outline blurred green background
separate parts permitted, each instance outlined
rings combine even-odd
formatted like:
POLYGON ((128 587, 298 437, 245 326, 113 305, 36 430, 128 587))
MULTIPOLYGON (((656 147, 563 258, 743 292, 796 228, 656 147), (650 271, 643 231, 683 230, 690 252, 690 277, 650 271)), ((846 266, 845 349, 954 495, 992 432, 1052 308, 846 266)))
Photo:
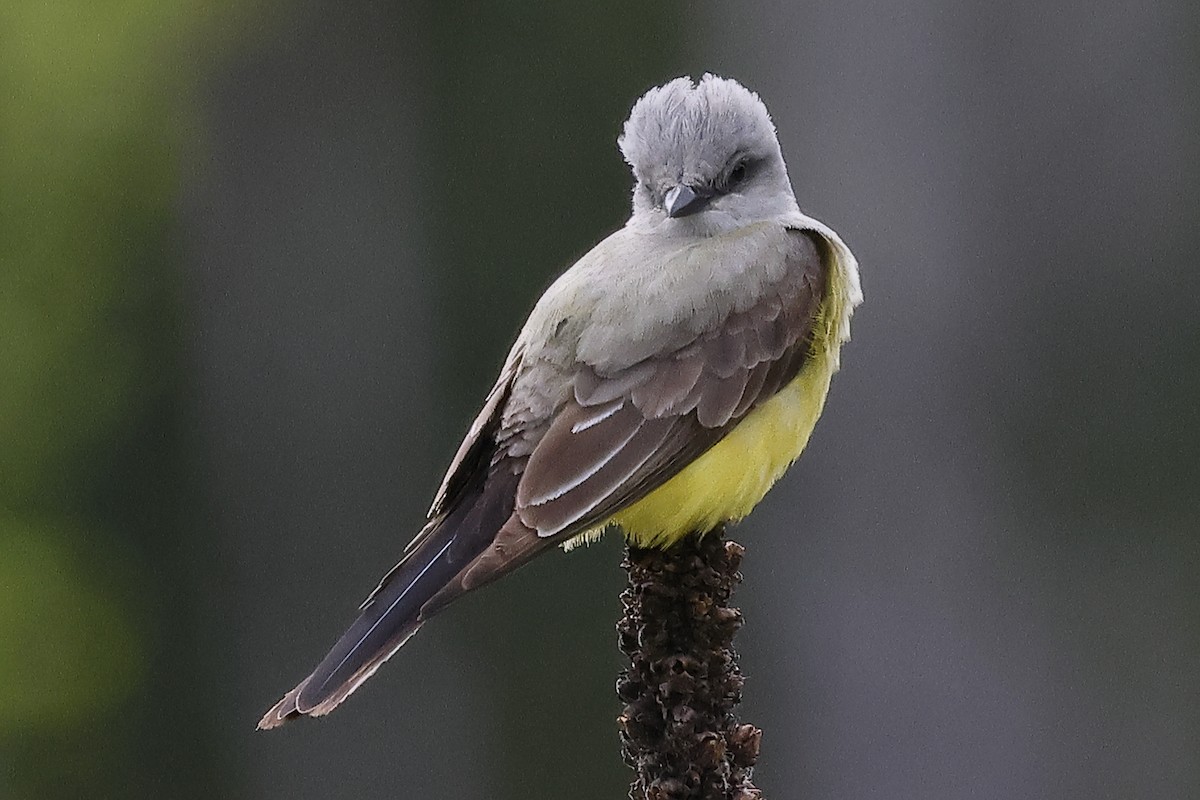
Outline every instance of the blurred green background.
POLYGON ((1200 7, 1188 2, 847 2, 835 4, 258 2, 8 3, 0 4, 0 798, 624 797, 627 780, 614 733, 620 542, 546 559, 446 612, 334 717, 264 735, 252 730, 261 713, 313 665, 408 539, 530 304, 552 277, 626 217, 630 182, 614 142, 632 100, 672 76, 715 70, 755 87, 773 112, 801 205, 842 232, 862 260, 867 297, 822 423, 805 458, 735 535, 750 547, 744 570, 746 717, 767 730, 758 782, 771 797, 1111 798, 1200 796, 1200 363, 1200 94, 1200 7))

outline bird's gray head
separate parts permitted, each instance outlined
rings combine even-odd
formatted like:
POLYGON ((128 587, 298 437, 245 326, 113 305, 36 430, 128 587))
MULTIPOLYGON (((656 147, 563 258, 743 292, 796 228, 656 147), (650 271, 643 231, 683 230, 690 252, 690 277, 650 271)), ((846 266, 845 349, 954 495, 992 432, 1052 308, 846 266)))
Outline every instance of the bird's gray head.
POLYGON ((713 233, 783 216, 798 210, 770 116, 758 96, 735 81, 707 74, 697 83, 683 76, 647 92, 633 107, 618 143, 635 176, 632 222, 650 226, 671 225, 686 226, 690 232, 713 233))

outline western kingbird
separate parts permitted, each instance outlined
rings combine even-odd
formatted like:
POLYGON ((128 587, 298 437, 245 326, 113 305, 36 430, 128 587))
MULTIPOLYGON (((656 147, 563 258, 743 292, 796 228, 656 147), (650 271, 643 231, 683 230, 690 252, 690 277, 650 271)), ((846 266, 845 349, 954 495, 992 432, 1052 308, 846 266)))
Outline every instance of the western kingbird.
POLYGON ((804 448, 823 406, 855 306, 862 299, 855 257, 834 231, 799 211, 771 119, 759 97, 732 80, 706 75, 697 83, 682 77, 647 92, 634 106, 617 142, 635 177, 631 218, 556 279, 534 307, 439 488, 424 526, 361 608, 361 613, 317 667, 262 718, 259 728, 273 728, 296 715, 326 715, 365 681, 430 618, 457 597, 510 572, 551 547, 593 540, 614 525, 637 547, 662 547, 746 516, 804 448))

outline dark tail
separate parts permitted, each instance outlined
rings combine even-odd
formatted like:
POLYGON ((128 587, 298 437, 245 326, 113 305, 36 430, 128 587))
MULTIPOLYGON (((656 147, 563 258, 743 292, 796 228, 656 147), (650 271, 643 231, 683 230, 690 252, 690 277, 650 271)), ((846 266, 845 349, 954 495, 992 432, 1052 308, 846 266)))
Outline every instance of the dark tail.
MULTIPOLYGON (((365 681, 420 628, 424 621, 456 596, 487 581, 463 581, 462 575, 477 571, 479 558, 495 540, 512 514, 517 478, 505 468, 491 473, 481 488, 469 494, 445 517, 432 521, 400 563, 388 573, 362 607, 361 613, 317 667, 262 718, 257 728, 270 729, 300 715, 320 716, 329 713, 365 681)), ((533 533, 533 549, 543 550, 533 533)), ((488 569, 490 580, 502 572, 488 569)), ((520 563, 510 563, 502 571, 508 572, 520 563)))

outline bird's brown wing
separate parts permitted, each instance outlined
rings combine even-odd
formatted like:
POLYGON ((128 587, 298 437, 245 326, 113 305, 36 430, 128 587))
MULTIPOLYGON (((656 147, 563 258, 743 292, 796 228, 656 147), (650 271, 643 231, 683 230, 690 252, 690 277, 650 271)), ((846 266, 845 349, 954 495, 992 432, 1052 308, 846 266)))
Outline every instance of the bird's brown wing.
POLYGON ((684 347, 643 360, 621 371, 605 374, 583 365, 575 378, 573 395, 559 412, 529 457, 517 490, 515 517, 543 538, 579 532, 600 523, 657 488, 718 441, 750 411, 792 381, 807 357, 826 279, 828 247, 817 234, 793 230, 783 278, 765 292, 753 307, 729 315, 716 326, 684 347))

